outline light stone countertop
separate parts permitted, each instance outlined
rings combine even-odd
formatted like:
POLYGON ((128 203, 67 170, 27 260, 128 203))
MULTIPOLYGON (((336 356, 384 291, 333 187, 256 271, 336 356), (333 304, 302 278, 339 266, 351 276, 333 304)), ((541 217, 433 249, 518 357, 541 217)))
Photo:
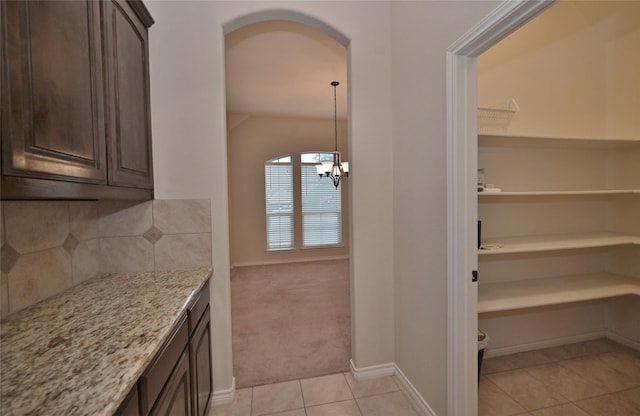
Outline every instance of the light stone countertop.
POLYGON ((175 271, 116 274, 93 279, 51 298, 9 316, 0 323, 0 413, 5 416, 14 415, 112 415, 117 409, 185 312, 188 305, 213 272, 208 268, 175 271))

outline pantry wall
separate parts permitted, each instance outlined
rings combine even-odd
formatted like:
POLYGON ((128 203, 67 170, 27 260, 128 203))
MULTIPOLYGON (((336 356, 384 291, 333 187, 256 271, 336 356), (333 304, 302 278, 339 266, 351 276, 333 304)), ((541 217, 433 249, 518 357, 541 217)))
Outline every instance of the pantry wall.
POLYGON ((494 356, 606 336, 640 350, 640 166, 640 53, 640 2, 559 2, 478 58, 478 107, 498 110, 493 115, 479 110, 478 167, 484 169, 485 181, 494 187, 493 192, 478 192, 478 220, 482 221, 482 247, 479 251, 478 326, 492 337, 486 356, 494 356))

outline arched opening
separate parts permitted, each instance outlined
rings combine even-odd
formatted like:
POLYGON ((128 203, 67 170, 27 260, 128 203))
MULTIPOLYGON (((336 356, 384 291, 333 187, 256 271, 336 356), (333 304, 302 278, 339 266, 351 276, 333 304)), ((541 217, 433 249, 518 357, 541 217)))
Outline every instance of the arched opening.
POLYGON ((333 87, 329 83, 335 80, 341 81, 337 96, 337 127, 338 147, 345 161, 348 157, 348 120, 347 39, 325 24, 302 14, 281 10, 247 15, 225 25, 227 113, 227 154, 229 201, 232 341, 234 374, 238 388, 347 371, 351 355, 350 234, 349 179, 343 180, 337 189, 322 191, 340 194, 338 211, 323 212, 323 221, 332 222, 321 229, 332 230, 328 241, 311 237, 310 218, 315 214, 304 211, 312 193, 321 198, 315 186, 307 186, 310 179, 334 188, 329 178, 308 177, 308 155, 334 151, 333 87))

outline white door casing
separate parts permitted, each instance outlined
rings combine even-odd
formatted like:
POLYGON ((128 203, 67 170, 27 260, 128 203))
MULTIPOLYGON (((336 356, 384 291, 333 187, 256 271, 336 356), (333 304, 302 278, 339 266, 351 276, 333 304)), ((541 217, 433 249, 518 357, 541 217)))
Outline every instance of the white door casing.
POLYGON ((448 356, 447 360, 448 384, 448 416, 471 416, 477 414, 477 283, 472 282, 472 272, 477 269, 477 197, 476 192, 477 156, 477 81, 476 60, 478 56, 553 4, 556 0, 516 0, 504 2, 477 25, 450 46, 447 51, 447 224, 448 233, 447 252, 448 310, 448 356))

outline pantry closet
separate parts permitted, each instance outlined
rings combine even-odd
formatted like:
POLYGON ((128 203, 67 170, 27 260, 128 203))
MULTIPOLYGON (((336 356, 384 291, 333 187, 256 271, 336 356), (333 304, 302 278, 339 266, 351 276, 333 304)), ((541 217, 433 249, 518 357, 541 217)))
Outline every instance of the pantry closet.
POLYGON ((491 336, 487 356, 495 356, 597 338, 605 336, 640 351, 640 76, 640 2, 609 2, 559 2, 478 58, 478 167, 484 170, 485 187, 478 195, 478 219, 481 223, 482 244, 478 252, 478 327, 491 336))

